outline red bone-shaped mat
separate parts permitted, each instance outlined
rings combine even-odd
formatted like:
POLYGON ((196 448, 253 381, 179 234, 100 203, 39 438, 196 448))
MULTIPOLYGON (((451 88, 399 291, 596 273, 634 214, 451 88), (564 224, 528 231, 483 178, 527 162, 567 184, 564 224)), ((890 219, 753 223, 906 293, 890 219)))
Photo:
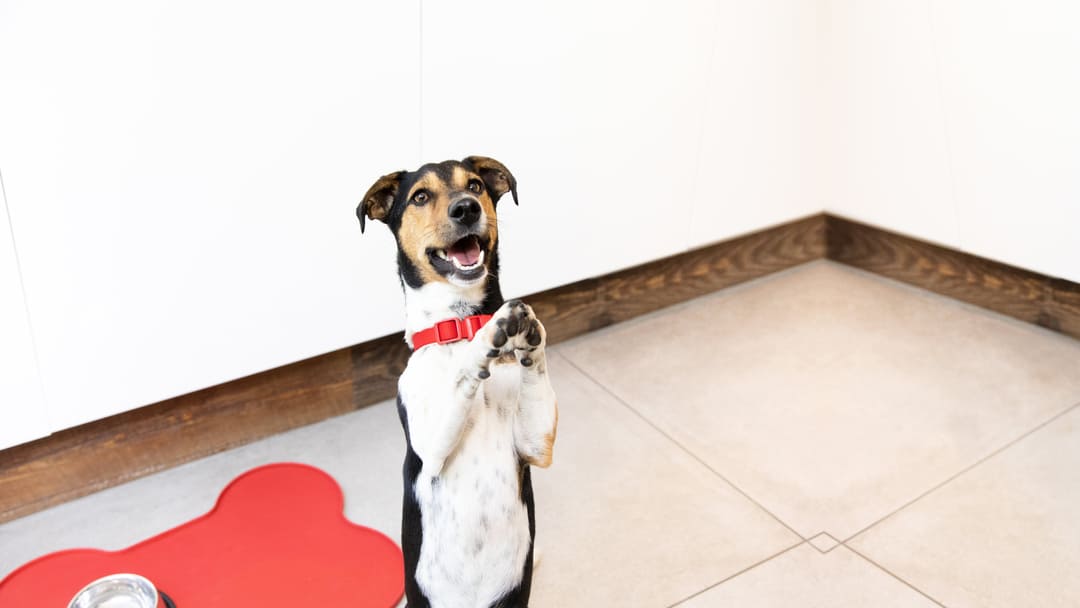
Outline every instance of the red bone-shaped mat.
POLYGON ((379 532, 353 524, 343 517, 343 494, 334 479, 320 469, 298 464, 273 464, 251 470, 228 484, 210 513, 116 553, 90 549, 59 551, 31 561, 0 581, 0 606, 24 608, 63 608, 84 585, 110 573, 131 572, 147 577, 176 602, 177 608, 242 607, 260 608, 308 606, 390 608, 401 598, 404 586, 403 557, 396 544, 379 532))

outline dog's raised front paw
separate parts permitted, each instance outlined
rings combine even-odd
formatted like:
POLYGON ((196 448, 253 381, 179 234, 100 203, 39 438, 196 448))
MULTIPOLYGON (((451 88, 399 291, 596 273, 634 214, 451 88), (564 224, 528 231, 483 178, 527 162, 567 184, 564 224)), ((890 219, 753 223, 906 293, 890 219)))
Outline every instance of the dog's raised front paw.
POLYGON ((527 368, 534 364, 534 353, 543 348, 546 338, 545 329, 535 315, 531 307, 520 300, 512 300, 505 303, 496 313, 492 322, 494 326, 490 334, 490 347, 487 353, 488 358, 497 359, 503 356, 516 353, 518 361, 527 368))

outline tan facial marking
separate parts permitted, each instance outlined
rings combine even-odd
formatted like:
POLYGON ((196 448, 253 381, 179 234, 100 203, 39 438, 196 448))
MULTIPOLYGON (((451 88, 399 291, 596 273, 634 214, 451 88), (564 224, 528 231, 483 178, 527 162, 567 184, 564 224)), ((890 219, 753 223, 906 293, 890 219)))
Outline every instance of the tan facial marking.
POLYGON ((422 189, 429 193, 430 200, 424 205, 412 204, 408 202, 402 216, 402 221, 398 234, 402 249, 418 270, 424 282, 443 281, 447 279, 435 271, 428 258, 426 252, 429 247, 438 247, 445 244, 445 239, 441 233, 445 226, 449 204, 449 195, 445 184, 433 173, 429 172, 419 180, 409 191, 406 201, 411 201, 414 195, 422 189))
POLYGON ((451 182, 454 187, 459 190, 466 189, 468 178, 468 172, 463 168, 459 166, 454 166, 452 172, 451 182))
MULTIPOLYGON (((448 281, 436 271, 426 255, 429 248, 444 249, 453 244, 454 228, 449 218, 449 209, 452 197, 456 199, 463 192, 468 192, 468 183, 474 179, 482 181, 479 176, 459 166, 454 166, 451 172, 450 183, 446 183, 433 171, 427 172, 411 187, 406 197, 406 204, 398 234, 402 249, 416 267, 423 282, 448 281), (414 195, 421 190, 426 190, 430 199, 423 205, 410 204, 414 195)), ((496 246, 498 236, 495 205, 486 188, 479 195, 468 193, 478 199, 486 219, 486 237, 489 253, 496 246)))

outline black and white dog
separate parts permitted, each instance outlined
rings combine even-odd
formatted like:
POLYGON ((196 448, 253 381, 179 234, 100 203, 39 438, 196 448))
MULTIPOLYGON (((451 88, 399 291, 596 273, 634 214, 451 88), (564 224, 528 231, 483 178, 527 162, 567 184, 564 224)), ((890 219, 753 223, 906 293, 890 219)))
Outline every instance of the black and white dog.
POLYGON ((406 571, 406 595, 409 608, 522 608, 527 607, 531 588, 535 520, 530 465, 546 467, 551 463, 558 416, 556 398, 548 378, 545 355, 546 333, 530 307, 520 301, 503 302, 498 277, 496 203, 508 191, 517 204, 516 180, 501 162, 475 156, 384 175, 367 192, 357 210, 362 230, 367 217, 385 222, 394 234, 398 249, 398 270, 406 301, 406 341, 414 350, 398 383, 398 409, 408 445, 403 469, 404 485, 402 540, 406 571))

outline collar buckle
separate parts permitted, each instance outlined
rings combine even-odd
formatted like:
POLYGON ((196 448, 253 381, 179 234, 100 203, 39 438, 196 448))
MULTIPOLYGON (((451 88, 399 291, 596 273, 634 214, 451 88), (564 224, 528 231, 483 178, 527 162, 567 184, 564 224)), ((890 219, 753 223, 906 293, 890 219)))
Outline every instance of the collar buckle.
POLYGON ((473 315, 463 319, 453 318, 440 321, 428 328, 415 333, 412 337, 413 349, 416 350, 429 344, 447 344, 464 340, 472 340, 486 323, 491 319, 491 315, 473 315))
MULTIPOLYGON (((466 338, 462 337, 461 327, 458 319, 448 319, 434 324, 435 342, 439 344, 445 344, 455 342, 466 338)), ((471 339, 471 335, 468 337, 471 339)))

